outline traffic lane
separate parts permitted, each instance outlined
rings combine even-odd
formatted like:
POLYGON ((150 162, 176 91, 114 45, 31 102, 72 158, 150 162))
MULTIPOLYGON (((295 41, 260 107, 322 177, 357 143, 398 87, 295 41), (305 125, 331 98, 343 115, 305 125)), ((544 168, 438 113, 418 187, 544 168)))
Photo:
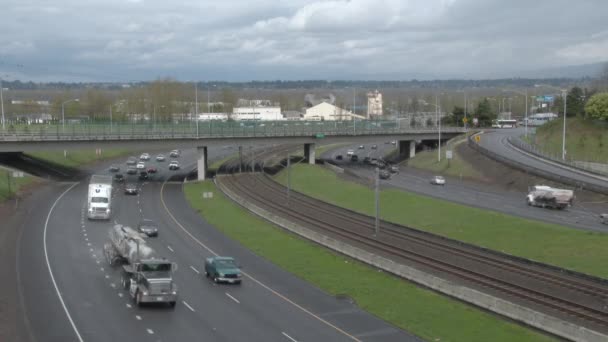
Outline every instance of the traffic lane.
MULTIPOLYGON (((302 331, 303 322, 309 321, 315 334, 328 334, 324 336, 309 336, 314 333, 304 328, 304 340, 333 340, 349 338, 323 322, 324 320, 353 336, 366 335, 365 340, 398 341, 407 341, 416 340, 413 336, 365 312, 349 301, 333 297, 262 258, 228 238, 209 224, 194 211, 185 200, 180 184, 167 184, 163 190, 163 198, 169 211, 191 235, 216 253, 233 256, 246 266, 244 271, 255 279, 246 277, 239 291, 245 293, 246 300, 251 300, 252 310, 272 304, 273 308, 281 308, 281 313, 277 319, 283 321, 294 331, 302 331), (285 320, 293 315, 294 319, 285 320), (302 308, 313 314, 306 313, 302 308), (257 286, 247 286, 250 283, 257 286), (286 314, 282 310, 287 310, 286 314)), ((183 232, 182 228, 174 222, 168 226, 183 232)), ((266 316, 272 313, 264 312, 266 316)), ((257 315, 259 311, 252 311, 257 315)))
MULTIPOLYGON (((47 245, 49 261, 59 290, 76 328, 85 341, 101 341, 131 339, 136 340, 143 340, 147 334, 143 325, 129 310, 125 303, 125 298, 118 297, 116 288, 120 287, 110 276, 110 268, 105 264, 103 256, 103 245, 98 243, 99 236, 111 225, 107 222, 88 222, 86 218, 86 208, 87 184, 81 183, 65 194, 51 214, 47 229, 47 245)), ((57 341, 75 340, 73 335, 69 338, 57 337, 57 341)), ((46 335, 42 340, 49 340, 46 335)))
MULTIPOLYGON (((74 341, 76 337, 58 298, 49 275, 43 248, 44 243, 43 238, 44 227, 48 212, 55 201, 70 185, 59 183, 40 188, 27 200, 21 204, 21 210, 27 210, 23 224, 19 228, 21 232, 17 242, 15 279, 18 287, 18 299, 21 306, 23 324, 27 334, 20 337, 19 341, 74 341)), ((9 278, 2 281, 10 281, 9 278)))
POLYGON ((349 157, 347 155, 347 150, 353 150, 354 154, 358 155, 361 160, 365 157, 376 158, 381 158, 385 156, 394 150, 396 146, 391 144, 387 144, 384 142, 376 142, 378 143, 367 144, 363 144, 364 148, 360 149, 361 144, 355 144, 344 146, 329 150, 325 152, 321 155, 321 159, 330 160, 336 163, 347 162, 349 161, 349 157), (343 157, 342 161, 336 159, 337 154, 343 157), (377 149, 372 149, 371 146, 375 144, 377 147, 377 149))
MULTIPOLYGON (((137 307, 133 306, 133 312, 139 316, 154 333, 155 337, 164 340, 201 340, 228 341, 241 340, 244 336, 237 336, 213 318, 219 317, 225 320, 231 318, 222 310, 217 310, 217 305, 201 291, 194 292, 188 290, 188 284, 197 280, 189 276, 188 268, 182 260, 172 253, 176 248, 169 250, 171 244, 164 241, 171 236, 167 231, 161 229, 158 238, 148 238, 147 242, 155 251, 158 257, 164 257, 178 264, 178 271, 174 273, 174 279, 178 287, 178 301, 174 309, 167 308, 165 305, 137 307), (196 300, 204 297, 206 306, 200 306, 201 310, 191 310, 196 300)), ((145 194, 158 183, 141 183, 139 194, 135 196, 131 195, 117 194, 114 204, 122 209, 115 213, 115 223, 127 225, 135 229, 142 218, 153 219, 163 227, 162 221, 158 220, 158 214, 153 210, 145 210, 145 194)), ((108 241, 108 227, 98 230, 103 232, 96 244, 101 245, 108 241)), ((114 282, 120 282, 120 270, 116 269, 110 275, 114 282)), ((129 302, 127 290, 119 289, 129 302)))
MULTIPOLYGON (((192 276, 180 288, 185 291, 195 293, 205 293, 204 297, 196 296, 191 304, 194 309, 209 308, 216 315, 212 319, 217 320, 220 328, 230 331, 234 325, 238 325, 240 337, 250 340, 260 341, 284 339, 283 332, 299 340, 350 340, 336 334, 334 330, 320 325, 316 320, 306 315, 256 283, 245 277, 241 285, 216 284, 204 277, 204 259, 214 255, 210 251, 204 248, 182 230, 169 215, 159 219, 166 232, 156 240, 156 244, 171 246, 172 255, 176 257, 184 267, 179 267, 192 276), (231 322, 227 327, 224 322, 231 322), (192 243, 197 243, 193 249, 192 243)), ((224 246, 225 242, 217 243, 213 241, 202 242, 212 250, 223 255, 235 256, 240 263, 245 264, 248 273, 251 259, 256 257, 252 254, 247 258, 240 257, 234 252, 226 252, 224 246)), ((152 207, 144 210, 157 213, 164 210, 160 197, 146 196, 146 202, 150 203, 152 207)), ((243 248, 234 243, 234 248, 243 248)), ((239 340, 239 336, 235 336, 234 340, 239 340)), ((161 194, 159 188, 157 194, 161 194)))
MULTIPOLYGON (((402 167, 399 174, 394 175, 388 180, 382 180, 382 184, 424 195, 483 209, 487 209, 525 218, 582 229, 606 232, 608 227, 600 223, 598 219, 598 213, 582 204, 577 204, 573 207, 565 210, 551 210, 528 206, 525 201, 525 195, 518 192, 508 191, 497 192, 480 185, 473 185, 462 183, 455 179, 447 178, 445 186, 438 186, 430 183, 430 176, 423 175, 410 168, 402 167)), ((355 166, 351 165, 350 169, 363 178, 373 178, 374 174, 373 168, 360 165, 355 166)))
POLYGON ((564 177, 585 182, 591 184, 606 186, 607 182, 600 179, 559 167, 522 153, 510 147, 507 141, 507 137, 522 134, 521 129, 510 129, 508 130, 499 130, 485 133, 481 135, 480 145, 504 157, 544 171, 549 172, 564 177))

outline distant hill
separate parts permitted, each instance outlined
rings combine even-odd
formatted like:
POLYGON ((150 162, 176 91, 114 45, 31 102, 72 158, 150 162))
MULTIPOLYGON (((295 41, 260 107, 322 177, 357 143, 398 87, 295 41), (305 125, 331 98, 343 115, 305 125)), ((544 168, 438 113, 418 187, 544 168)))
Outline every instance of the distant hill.
POLYGON ((525 71, 521 72, 518 76, 528 78, 572 78, 576 79, 581 78, 595 78, 599 76, 607 62, 601 62, 603 63, 598 63, 579 65, 574 65, 533 70, 525 71))

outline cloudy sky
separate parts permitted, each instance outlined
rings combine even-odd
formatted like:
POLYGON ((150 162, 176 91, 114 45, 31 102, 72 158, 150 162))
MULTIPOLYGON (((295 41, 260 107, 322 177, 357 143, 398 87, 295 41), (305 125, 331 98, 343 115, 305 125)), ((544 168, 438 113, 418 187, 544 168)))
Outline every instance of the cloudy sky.
POLYGON ((608 61, 608 0, 330 0, 226 0, 222 1, 200 0, 55 0, 51 1, 3 0, 0 10, 0 77, 50 81, 131 81, 170 77, 182 80, 226 80, 230 81, 286 79, 372 79, 487 78, 523 76, 530 70, 608 61))

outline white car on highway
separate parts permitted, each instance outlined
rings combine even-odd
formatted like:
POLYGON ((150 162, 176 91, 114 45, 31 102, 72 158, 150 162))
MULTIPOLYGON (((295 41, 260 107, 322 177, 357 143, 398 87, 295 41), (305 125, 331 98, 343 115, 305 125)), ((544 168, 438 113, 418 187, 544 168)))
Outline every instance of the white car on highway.
POLYGON ((347 151, 347 156, 349 156, 349 157, 353 155, 354 155, 354 150, 350 149, 347 151))
POLYGON ((138 162, 136 166, 137 169, 145 169, 145 164, 142 162, 138 162))
POLYGON ((156 156, 156 161, 160 162, 164 162, 165 160, 165 156, 162 154, 160 154, 156 156))
POLYGON ((140 155, 139 159, 142 160, 146 161, 150 159, 150 155, 148 153, 144 153, 140 155))
POLYGON ((441 176, 434 176, 431 180, 431 184, 438 185, 445 185, 445 178, 441 176))
POLYGON ((179 162, 175 160, 172 160, 169 164, 169 169, 172 170, 176 170, 180 168, 179 162))

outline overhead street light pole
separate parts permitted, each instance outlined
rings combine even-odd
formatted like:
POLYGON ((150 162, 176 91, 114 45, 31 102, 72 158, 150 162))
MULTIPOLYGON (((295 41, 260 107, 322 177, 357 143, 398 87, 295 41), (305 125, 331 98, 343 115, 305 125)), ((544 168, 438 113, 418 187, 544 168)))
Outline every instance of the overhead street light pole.
POLYGON ((196 81, 195 83, 195 115, 196 125, 196 129, 197 139, 199 136, 199 126, 198 107, 198 86, 196 81))
POLYGON ((79 99, 72 99, 62 102, 62 133, 65 134, 65 104, 69 103, 70 102, 79 102, 79 99))
POLYGON ((0 77, 0 101, 2 120, 2 127, 3 131, 6 131, 5 120, 4 106, 3 95, 3 89, 2 80, 0 77))
POLYGON ((441 120, 439 116, 440 107, 438 103, 438 97, 436 94, 436 102, 434 105, 436 109, 436 116, 438 131, 438 162, 441 162, 441 120))
POLYGON ((535 87, 546 87, 558 90, 562 93, 564 105, 563 133, 562 140, 562 160, 566 160, 566 128, 567 106, 567 89, 564 89, 549 85, 545 84, 540 84, 542 85, 535 85, 535 87))

